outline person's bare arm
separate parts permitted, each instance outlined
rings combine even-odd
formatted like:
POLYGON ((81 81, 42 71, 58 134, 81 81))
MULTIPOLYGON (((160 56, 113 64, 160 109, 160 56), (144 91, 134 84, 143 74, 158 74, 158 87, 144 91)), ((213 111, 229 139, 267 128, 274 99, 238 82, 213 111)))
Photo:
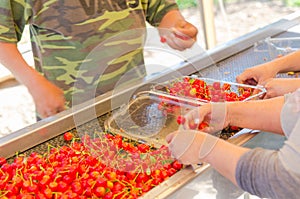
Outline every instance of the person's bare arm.
MULTIPOLYGON (((180 130, 167 136, 166 140, 169 144, 169 148, 173 156, 186 164, 194 164, 202 161, 208 163, 224 176, 237 185, 236 177, 236 169, 239 161, 244 154, 250 150, 246 148, 234 145, 228 142, 201 131, 189 130, 180 130), (197 159, 204 150, 208 154, 201 159, 197 159)), ((258 100, 246 102, 240 102, 220 103, 217 107, 212 103, 203 105, 188 114, 187 119, 189 120, 193 118, 200 118, 200 123, 202 118, 210 118, 214 115, 217 117, 220 115, 225 116, 224 123, 225 125, 229 125, 249 128, 269 131, 280 134, 284 134, 281 126, 280 117, 281 110, 284 103, 284 97, 278 97, 266 100, 258 100), (218 109, 222 108, 220 105, 226 105, 225 114, 213 114, 213 109, 218 109)), ((214 110, 218 112, 220 110, 214 110)), ((218 118, 217 121, 221 121, 218 118)))
POLYGON ((300 50, 294 52, 279 58, 274 59, 271 63, 272 63, 273 67, 278 69, 278 72, 285 72, 296 71, 300 71, 300 50))
POLYGON ((280 113, 284 102, 284 97, 277 97, 272 99, 260 100, 256 100, 244 102, 239 102, 227 103, 227 117, 229 121, 229 125, 236 126, 253 129, 259 129, 259 130, 271 132, 279 134, 283 134, 283 131, 281 127, 280 117, 280 113))
POLYGON ((210 164, 219 172, 224 176, 230 180, 237 185, 235 177, 237 164, 243 154, 247 152, 249 149, 237 146, 230 143, 221 139, 208 134, 199 131, 191 130, 181 130, 172 133, 167 136, 166 140, 169 144, 168 146, 171 153, 174 158, 178 159, 181 163, 186 164, 196 164, 202 162, 206 162, 210 164))
POLYGON ((270 99, 262 100, 252 100, 244 102, 238 101, 239 102, 213 103, 209 103, 205 104, 193 109, 185 115, 186 121, 183 127, 186 129, 189 129, 189 124, 193 122, 200 124, 204 122, 208 124, 208 126, 200 130, 209 133, 214 133, 228 126, 238 126, 238 127, 254 129, 271 132, 279 134, 282 134, 283 132, 280 121, 280 115, 281 109, 284 103, 284 97, 278 97, 270 99))
POLYGON ((55 114, 65 109, 65 100, 63 95, 63 91, 54 85, 41 75, 35 69, 28 65, 26 61, 24 60, 15 43, 10 43, 0 42, 0 61, 14 76, 19 82, 25 85, 32 96, 36 106, 37 111, 41 117, 47 117, 55 114))
POLYGON ((16 79, 21 83, 28 87, 31 87, 32 83, 33 80, 38 76, 39 76, 38 72, 36 71, 26 63, 18 49, 16 44, 12 43, 8 43, 0 42, 0 61, 6 68, 10 70, 16 79))

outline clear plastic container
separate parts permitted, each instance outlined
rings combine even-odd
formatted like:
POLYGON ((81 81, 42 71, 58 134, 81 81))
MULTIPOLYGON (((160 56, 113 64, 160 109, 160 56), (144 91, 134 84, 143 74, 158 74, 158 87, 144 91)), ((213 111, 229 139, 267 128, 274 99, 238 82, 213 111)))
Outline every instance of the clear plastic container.
POLYGON ((158 94, 151 91, 146 91, 138 94, 128 105, 124 106, 114 113, 109 119, 105 121, 105 130, 122 135, 126 137, 158 147, 166 144, 165 138, 170 133, 179 129, 180 127, 177 121, 178 115, 183 115, 193 108, 194 108, 202 104, 201 103, 188 100, 183 100, 173 96, 165 95, 164 93, 158 94))
POLYGON ((219 80, 207 78, 202 78, 195 76, 182 76, 184 77, 174 79, 163 83, 154 85, 151 90, 154 92, 161 94, 169 95, 188 100, 192 100, 204 103, 211 102, 236 101, 246 101, 252 99, 258 99, 258 97, 262 95, 267 91, 261 86, 255 86, 230 82, 219 80))
POLYGON ((269 55, 271 59, 275 59, 279 57, 284 56, 288 54, 296 51, 299 50, 300 46, 300 37, 286 37, 272 38, 268 37, 268 38, 259 41, 254 44, 254 52, 261 52, 259 53, 267 52, 269 55))
MULTIPOLYGON (((105 130, 108 131, 119 134, 132 139, 159 147, 166 144, 165 138, 168 134, 181 128, 177 121, 178 116, 187 114, 185 113, 194 108, 210 101, 218 101, 213 99, 213 90, 219 86, 221 91, 223 87, 227 87, 223 92, 227 95, 233 94, 239 97, 239 100, 243 101, 257 98, 261 95, 265 93, 265 89, 260 87, 223 81, 206 78, 200 78, 193 76, 186 76, 184 77, 153 86, 151 90, 143 92, 137 94, 135 98, 130 101, 130 103, 125 105, 116 111, 113 112, 112 116, 105 121, 105 130), (207 99, 203 99, 185 95, 181 92, 175 93, 169 93, 170 90, 176 83, 185 81, 187 77, 192 81, 198 80, 203 82, 208 88, 207 99), (253 91, 246 97, 241 98, 244 92, 249 90, 253 91)), ((231 101, 226 98, 223 99, 219 98, 219 101, 231 101)))

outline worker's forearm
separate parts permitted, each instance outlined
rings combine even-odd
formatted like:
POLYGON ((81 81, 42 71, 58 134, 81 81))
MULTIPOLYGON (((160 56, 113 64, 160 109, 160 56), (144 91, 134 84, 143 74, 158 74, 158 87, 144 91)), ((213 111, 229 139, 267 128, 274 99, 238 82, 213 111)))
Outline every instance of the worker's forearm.
POLYGON ((37 77, 40 77, 39 73, 33 68, 27 64, 27 63, 22 56, 18 49, 16 44, 12 43, 8 43, 0 42, 0 63, 8 69, 15 77, 18 81, 28 87, 32 86, 31 85, 37 77))
POLYGON ((296 71, 300 71, 300 50, 294 52, 283 57, 277 58, 276 59, 272 61, 272 67, 277 68, 278 70, 278 72, 285 72, 296 71))
POLYGON ((230 125, 235 126, 246 128, 255 129, 282 134, 283 132, 281 127, 280 116, 281 109, 284 103, 284 97, 277 97, 272 99, 262 100, 255 100, 241 103, 237 102, 227 103, 228 116, 230 125))

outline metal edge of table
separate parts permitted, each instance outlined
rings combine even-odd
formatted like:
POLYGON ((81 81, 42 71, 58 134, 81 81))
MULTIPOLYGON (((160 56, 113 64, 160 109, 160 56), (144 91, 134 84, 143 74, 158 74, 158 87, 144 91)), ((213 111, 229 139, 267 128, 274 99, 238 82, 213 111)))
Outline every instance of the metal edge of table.
MULTIPOLYGON (((52 117, 47 118, 10 134, 1 138, 0 139, 0 156, 7 157, 13 156, 16 151, 24 151, 59 135, 68 130, 92 120, 96 116, 100 116, 111 111, 111 101, 113 100, 115 105, 117 104, 122 105, 124 97, 127 97, 137 90, 148 90, 150 85, 145 82, 117 92, 109 92, 105 94, 87 102, 60 113, 52 117), (80 118, 80 122, 79 120, 75 118, 80 118)), ((299 24, 300 22, 300 12, 296 12, 280 20, 265 27, 228 42, 215 48, 210 50, 204 55, 193 57, 187 62, 181 63, 180 67, 178 67, 176 71, 165 71, 156 76, 152 77, 151 81, 161 82, 168 80, 173 74, 179 72, 184 75, 189 75, 199 71, 211 65, 211 60, 218 62, 227 58, 252 46, 256 41, 279 34, 299 24)))

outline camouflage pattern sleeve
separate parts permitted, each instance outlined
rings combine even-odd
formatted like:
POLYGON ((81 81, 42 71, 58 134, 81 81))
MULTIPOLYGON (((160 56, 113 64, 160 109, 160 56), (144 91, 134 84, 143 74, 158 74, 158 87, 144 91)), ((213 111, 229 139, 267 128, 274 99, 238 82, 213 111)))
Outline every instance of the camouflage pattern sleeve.
POLYGON ((24 16, 26 16, 24 12, 27 4, 25 1, 3 0, 1 1, 0 2, 0 22, 1 20, 0 27, 0 41, 7 42, 15 43, 19 41, 20 41, 25 25, 25 21, 26 21, 24 16))
POLYGON ((158 26, 160 23, 165 14, 171 10, 178 9, 178 7, 175 1, 173 0, 141 0, 145 13, 146 19, 150 24, 154 26, 158 26))

